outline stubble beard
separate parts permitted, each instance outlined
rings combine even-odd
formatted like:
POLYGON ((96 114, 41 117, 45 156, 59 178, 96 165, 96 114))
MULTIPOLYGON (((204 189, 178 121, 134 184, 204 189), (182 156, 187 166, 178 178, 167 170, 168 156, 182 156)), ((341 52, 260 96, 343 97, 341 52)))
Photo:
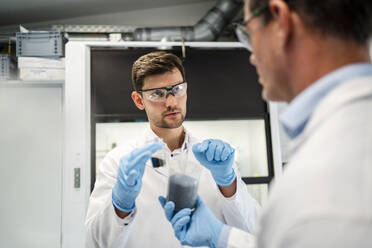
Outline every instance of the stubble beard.
POLYGON ((180 117, 179 121, 170 123, 165 120, 165 118, 162 118, 161 122, 159 123, 158 127, 163 128, 167 128, 171 129, 180 127, 184 121, 185 117, 185 115, 181 113, 180 112, 181 117, 180 117))
POLYGON ((185 118, 185 114, 184 112, 183 114, 181 109, 168 109, 164 114, 162 117, 161 121, 156 125, 157 127, 162 128, 172 129, 180 127, 183 123, 185 118), (167 121, 166 118, 165 114, 174 111, 178 111, 180 116, 179 120, 176 122, 173 121, 175 120, 171 120, 167 121))

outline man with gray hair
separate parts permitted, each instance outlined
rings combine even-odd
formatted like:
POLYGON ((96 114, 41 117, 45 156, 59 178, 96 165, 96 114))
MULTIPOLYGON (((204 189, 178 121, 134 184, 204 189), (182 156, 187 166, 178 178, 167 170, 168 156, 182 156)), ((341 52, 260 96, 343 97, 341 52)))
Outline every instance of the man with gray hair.
POLYGON ((192 214, 177 213, 173 216, 169 202, 164 205, 166 215, 172 223, 176 236, 182 244, 194 246, 207 245, 211 247, 253 247, 268 248, 371 247, 372 240, 372 67, 370 63, 369 42, 372 31, 372 0, 246 0, 244 9, 245 21, 237 27, 238 38, 252 53, 249 61, 256 66, 263 89, 262 95, 265 100, 278 101, 287 101, 289 105, 280 118, 283 127, 293 141, 293 152, 283 176, 273 182, 268 202, 262 214, 254 236, 235 228, 231 228, 218 221, 199 197, 196 209, 192 214))

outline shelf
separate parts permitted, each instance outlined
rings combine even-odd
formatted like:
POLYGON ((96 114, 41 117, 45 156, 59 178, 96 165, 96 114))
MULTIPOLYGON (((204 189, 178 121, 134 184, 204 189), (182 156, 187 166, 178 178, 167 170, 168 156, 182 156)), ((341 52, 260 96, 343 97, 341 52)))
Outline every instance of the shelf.
POLYGON ((13 80, 8 80, 6 81, 0 81, 0 88, 16 88, 23 87, 21 88, 30 87, 62 87, 64 84, 64 80, 44 80, 33 81, 13 80))

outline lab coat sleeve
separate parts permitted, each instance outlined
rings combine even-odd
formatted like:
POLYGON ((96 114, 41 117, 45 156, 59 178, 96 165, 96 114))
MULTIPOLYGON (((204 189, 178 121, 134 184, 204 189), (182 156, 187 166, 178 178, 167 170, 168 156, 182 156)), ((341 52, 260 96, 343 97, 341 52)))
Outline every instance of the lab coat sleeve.
POLYGON ((253 197, 249 193, 245 184, 242 180, 239 172, 236 168, 236 165, 234 165, 234 169, 237 175, 237 190, 235 194, 231 197, 227 198, 223 196, 220 191, 219 193, 223 216, 225 220, 226 224, 243 230, 250 233, 253 233, 255 224, 257 220, 259 212, 261 207, 253 197))
POLYGON ((130 234, 131 225, 130 224, 135 217, 136 213, 135 209, 130 215, 123 219, 119 218, 116 214, 112 202, 112 189, 116 181, 117 170, 118 166, 117 162, 111 157, 107 155, 100 165, 100 168, 98 172, 94 189, 90 198, 88 210, 85 224, 86 230, 86 235, 85 240, 87 248, 97 248, 110 247, 108 248, 118 247, 120 242, 120 247, 122 247, 127 241, 130 234))
POLYGON ((256 243, 255 236, 254 236, 251 234, 236 228, 231 228, 228 240, 227 248, 254 248, 256 247, 256 243))
POLYGON ((337 217, 331 216, 319 216, 296 221, 298 222, 295 225, 282 232, 280 239, 276 239, 275 241, 271 242, 269 247, 280 248, 295 248, 299 247, 304 248, 324 248, 335 247, 339 248, 360 247, 371 247, 372 241, 371 235, 366 232, 370 223, 369 221, 364 219, 356 220, 350 220, 346 225, 343 219, 340 221, 337 217))

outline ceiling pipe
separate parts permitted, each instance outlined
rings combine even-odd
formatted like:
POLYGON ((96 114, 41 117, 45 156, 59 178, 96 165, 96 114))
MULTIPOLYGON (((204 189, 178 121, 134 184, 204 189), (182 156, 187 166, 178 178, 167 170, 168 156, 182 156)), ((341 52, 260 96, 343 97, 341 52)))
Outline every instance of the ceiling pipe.
POLYGON ((175 41, 213 41, 217 39, 223 30, 232 20, 242 8, 245 0, 220 0, 212 9, 208 11, 206 15, 194 26, 168 27, 140 28, 136 28, 132 34, 131 32, 131 37, 127 37, 127 40, 142 41, 158 41, 162 40, 175 41))

